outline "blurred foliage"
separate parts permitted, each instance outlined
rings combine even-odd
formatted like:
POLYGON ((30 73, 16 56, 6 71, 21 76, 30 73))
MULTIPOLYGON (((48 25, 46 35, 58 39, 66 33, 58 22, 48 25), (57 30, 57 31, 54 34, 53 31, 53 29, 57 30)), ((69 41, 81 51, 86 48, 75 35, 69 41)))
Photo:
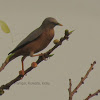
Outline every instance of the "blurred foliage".
POLYGON ((0 20, 0 24, 2 31, 6 33, 10 33, 10 30, 8 26, 4 21, 0 20))

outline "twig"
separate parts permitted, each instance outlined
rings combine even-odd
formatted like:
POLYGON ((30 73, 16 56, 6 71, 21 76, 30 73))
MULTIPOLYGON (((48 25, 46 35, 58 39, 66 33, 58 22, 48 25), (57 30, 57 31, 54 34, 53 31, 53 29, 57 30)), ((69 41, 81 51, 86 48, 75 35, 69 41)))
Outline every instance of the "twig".
MULTIPOLYGON (((61 45, 64 40, 68 40, 69 36, 73 31, 70 32, 68 30, 65 30, 65 35, 64 35, 65 36, 60 39, 60 41, 58 43, 55 44, 54 47, 47 51, 46 53, 44 53, 44 56, 45 58, 51 57, 50 54, 59 46, 61 45)), ((4 93, 4 89, 9 89, 15 83, 23 78, 24 76, 21 75, 18 75, 17 77, 9 82, 7 84, 3 85, 0 87, 0 93, 1 93, 1 95, 4 93)), ((36 62, 37 63, 37 66, 40 62, 42 62, 44 59, 43 59, 43 56, 40 56, 36 62)), ((29 72, 33 69, 32 65, 32 66, 25 70, 25 74, 26 74, 29 72)), ((35 68, 35 67, 34 68, 35 68)))
POLYGON ((84 84, 84 80, 88 77, 89 73, 93 70, 93 66, 97 63, 94 61, 93 64, 92 63, 88 71, 87 72, 84 77, 81 77, 81 79, 79 83, 76 87, 72 92, 72 97, 74 94, 75 93, 76 93, 79 87, 83 84, 84 84))
MULTIPOLYGON (((69 92, 69 98, 72 98, 74 94, 75 94, 82 84, 84 84, 85 79, 87 78, 89 74, 93 69, 93 68, 96 63, 96 61, 94 61, 93 64, 92 63, 89 69, 83 78, 82 76, 81 79, 79 83, 73 91, 69 92)), ((71 88, 71 84, 70 84, 70 88, 69 89, 71 88)), ((71 100, 73 99, 68 99, 71 100)), ((70 81, 68 82, 70 83, 70 81)), ((87 98, 86 100, 88 100, 87 98)), ((71 79, 70 78, 70 80, 71 80, 71 79)))
POLYGON ((99 92, 100 94, 100 89, 98 90, 94 93, 93 94, 89 94, 89 96, 84 100, 88 100, 93 97, 97 95, 98 95, 99 92))
POLYGON ((68 88, 69 94, 69 100, 72 100, 72 94, 71 90, 72 86, 71 79, 69 79, 69 90, 68 88))

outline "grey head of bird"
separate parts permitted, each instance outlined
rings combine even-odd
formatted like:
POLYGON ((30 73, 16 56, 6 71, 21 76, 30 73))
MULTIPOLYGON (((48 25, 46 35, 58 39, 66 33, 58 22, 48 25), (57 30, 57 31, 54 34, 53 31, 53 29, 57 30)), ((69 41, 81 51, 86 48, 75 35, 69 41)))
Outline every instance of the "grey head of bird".
POLYGON ((53 28, 57 25, 62 26, 64 26, 58 22, 55 18, 49 17, 47 18, 43 21, 43 22, 41 26, 45 28, 47 27, 48 28, 53 28))

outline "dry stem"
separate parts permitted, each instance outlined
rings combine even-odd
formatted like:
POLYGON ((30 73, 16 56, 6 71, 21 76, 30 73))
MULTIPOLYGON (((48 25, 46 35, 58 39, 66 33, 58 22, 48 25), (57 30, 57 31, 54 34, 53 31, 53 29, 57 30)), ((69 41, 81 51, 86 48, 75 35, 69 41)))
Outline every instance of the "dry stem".
POLYGON ((93 94, 89 94, 89 96, 84 100, 88 100, 93 97, 97 95, 98 95, 99 92, 100 94, 100 89, 98 90, 94 93, 93 94))
MULTIPOLYGON (((96 63, 96 61, 94 61, 93 64, 92 63, 89 69, 83 78, 82 76, 81 79, 79 83, 72 92, 71 89, 71 85, 72 87, 71 80, 70 78, 69 82, 69 86, 70 84, 69 89, 69 100, 72 100, 73 95, 75 94, 82 84, 84 84, 85 79, 87 78, 89 74, 93 69, 93 68, 96 63)), ((87 98, 86 100, 88 100, 87 98)))

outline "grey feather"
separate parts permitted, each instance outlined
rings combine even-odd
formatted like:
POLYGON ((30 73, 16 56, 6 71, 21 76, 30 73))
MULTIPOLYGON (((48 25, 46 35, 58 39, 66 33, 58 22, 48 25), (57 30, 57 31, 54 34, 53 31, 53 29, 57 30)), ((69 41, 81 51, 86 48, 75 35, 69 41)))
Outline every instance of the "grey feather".
POLYGON ((20 49, 29 43, 33 41, 39 37, 42 33, 43 29, 42 31, 41 27, 38 28, 32 32, 23 40, 17 45, 15 49, 11 51, 8 55, 12 53, 13 53, 19 49, 20 49))

